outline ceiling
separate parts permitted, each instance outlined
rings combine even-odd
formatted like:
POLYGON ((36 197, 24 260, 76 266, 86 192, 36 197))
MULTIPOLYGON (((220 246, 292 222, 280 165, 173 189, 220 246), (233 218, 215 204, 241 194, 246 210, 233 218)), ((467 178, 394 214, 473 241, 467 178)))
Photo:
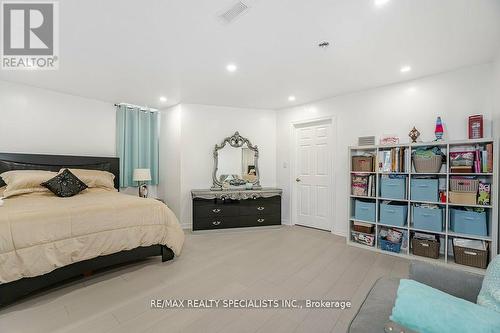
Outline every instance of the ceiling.
POLYGON ((252 8, 231 24, 224 24, 216 16, 229 7, 237 0, 65 0, 60 2, 60 69, 56 71, 0 71, 0 79, 17 82, 110 102, 124 102, 161 108, 181 102, 242 107, 275 109, 301 104, 331 96, 411 79, 470 65, 492 61, 500 47, 500 0, 393 0, 381 7, 376 7, 373 0, 243 0, 252 8), (236 63, 239 69, 232 74, 225 70, 228 63, 236 63), (316 45, 323 40, 330 41, 331 47, 322 50, 316 45), (412 72, 399 73, 402 65, 411 65, 412 72), (159 102, 159 96, 168 96, 168 103, 159 102), (288 101, 288 95, 296 95, 295 102, 288 101))

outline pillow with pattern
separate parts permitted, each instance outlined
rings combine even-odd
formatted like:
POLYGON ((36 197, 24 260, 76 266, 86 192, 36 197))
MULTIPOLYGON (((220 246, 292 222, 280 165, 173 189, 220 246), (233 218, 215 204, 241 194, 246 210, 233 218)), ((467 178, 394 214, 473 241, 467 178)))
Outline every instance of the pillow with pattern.
POLYGON ((86 189, 87 185, 83 182, 67 169, 65 170, 49 180, 41 184, 43 186, 47 188, 52 192, 59 197, 70 197, 75 195, 86 189))

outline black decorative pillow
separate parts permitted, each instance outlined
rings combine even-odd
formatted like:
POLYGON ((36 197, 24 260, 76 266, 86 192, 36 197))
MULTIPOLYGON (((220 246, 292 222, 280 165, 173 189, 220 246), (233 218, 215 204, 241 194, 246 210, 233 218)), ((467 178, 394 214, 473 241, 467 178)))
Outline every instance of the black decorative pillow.
POLYGON ((65 170, 59 174, 51 179, 41 184, 43 186, 47 188, 52 192, 59 197, 70 197, 75 195, 86 189, 87 185, 83 182, 67 169, 63 169, 65 170))

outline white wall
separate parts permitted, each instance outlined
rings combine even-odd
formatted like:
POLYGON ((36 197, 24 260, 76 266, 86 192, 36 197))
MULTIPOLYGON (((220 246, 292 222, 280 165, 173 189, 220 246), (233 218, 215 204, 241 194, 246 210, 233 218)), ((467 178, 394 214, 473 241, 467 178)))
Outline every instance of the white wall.
POLYGON ((115 109, 112 104, 99 101, 13 83, 0 80, 0 151, 5 152, 86 155, 109 156, 115 156, 115 109))
POLYGON ((192 224, 192 203, 190 191, 193 189, 210 188, 212 184, 213 158, 213 151, 214 145, 220 143, 225 137, 230 136, 237 130, 259 148, 259 167, 261 175, 261 185, 266 186, 276 186, 276 143, 275 139, 276 127, 276 113, 272 110, 247 109, 228 107, 185 104, 163 111, 165 122, 161 123, 167 126, 168 133, 162 133, 160 149, 164 155, 160 159, 160 168, 171 178, 160 191, 160 196, 166 198, 167 203, 176 214, 184 227, 189 228, 192 224), (180 159, 180 164, 176 164, 176 159, 180 159))
POLYGON ((335 117, 337 131, 334 152, 334 174, 336 185, 336 198, 334 203, 334 215, 333 228, 335 233, 345 235, 347 230, 348 208, 348 146, 357 144, 357 137, 365 135, 397 134, 403 142, 409 142, 408 133, 414 125, 421 133, 421 139, 427 142, 434 139, 434 129, 436 117, 441 116, 445 125, 445 139, 467 139, 467 116, 474 114, 484 114, 486 122, 486 136, 491 136, 491 122, 493 110, 492 91, 492 65, 481 65, 413 81, 327 99, 306 105, 277 111, 277 186, 284 188, 283 205, 283 220, 290 223, 290 180, 295 176, 290 174, 290 168, 285 168, 284 162, 289 167, 291 156, 289 146, 292 122, 329 116, 335 117))
POLYGON ((493 85, 494 107, 494 111, 493 115, 495 122, 495 136, 498 137, 500 136, 500 49, 496 60, 493 65, 493 85))
MULTIPOLYGON (((116 138, 116 112, 113 104, 100 101, 10 82, 0 81, 0 152, 51 154, 91 156, 116 156, 115 142, 116 138)), ((137 195, 137 188, 124 188, 120 190, 125 194, 137 195)), ((156 197, 156 186, 150 186, 150 197, 156 197)))
POLYGON ((180 148, 181 132, 181 115, 182 107, 178 105, 171 108, 161 111, 160 149, 159 158, 160 168, 159 172, 160 180, 158 187, 158 196, 163 199, 179 218, 181 203, 181 152, 180 148))

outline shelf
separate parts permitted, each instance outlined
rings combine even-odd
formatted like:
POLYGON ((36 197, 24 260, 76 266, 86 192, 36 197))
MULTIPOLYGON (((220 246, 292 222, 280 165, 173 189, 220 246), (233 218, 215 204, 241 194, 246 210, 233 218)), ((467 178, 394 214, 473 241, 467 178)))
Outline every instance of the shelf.
POLYGON ((350 221, 355 222, 359 222, 366 223, 374 225, 376 224, 376 222, 368 221, 367 221, 356 219, 352 217, 351 219, 350 217, 350 221))
POLYGON ((446 235, 445 231, 438 232, 436 231, 427 230, 423 229, 415 228, 411 226, 410 227, 410 231, 412 231, 424 233, 437 234, 442 235, 446 235))
POLYGON ((406 172, 378 172, 378 174, 383 175, 407 175, 410 173, 406 172))
POLYGON ((382 222, 377 222, 377 226, 380 226, 392 228, 404 230, 405 230, 409 227, 407 225, 400 227, 401 226, 397 226, 381 223, 382 222))
POLYGON ((352 171, 349 173, 354 174, 361 174, 365 175, 376 174, 376 172, 359 171, 352 171))
POLYGON ((457 233, 450 231, 448 231, 448 236, 452 237, 463 238, 478 240, 488 241, 492 241, 492 238, 489 236, 481 236, 466 234, 457 233))
POLYGON ((452 176, 475 176, 479 177, 484 176, 493 176, 493 174, 491 173, 451 173, 450 171, 449 175, 452 176))
POLYGON ((404 202, 408 202, 408 200, 406 199, 399 199, 385 198, 377 197, 378 200, 385 201, 389 201, 404 202))
POLYGON ((351 198, 355 198, 366 199, 376 200, 378 198, 374 197, 364 196, 350 195, 351 198))
POLYGON ((371 246, 355 242, 349 239, 349 241, 348 241, 350 245, 361 248, 369 250, 376 250, 375 246, 371 246))
POLYGON ((490 205, 480 205, 464 204, 448 203, 449 206, 456 207, 461 207, 478 208, 483 208, 490 209, 493 207, 490 205))
POLYGON ((445 176, 448 174, 446 173, 439 172, 437 173, 425 173, 413 172, 412 171, 411 176, 428 176, 430 175, 445 176))
POLYGON ((416 200, 411 200, 410 198, 410 203, 428 204, 439 205, 441 205, 446 206, 447 204, 448 203, 438 202, 432 202, 416 200))
MULTIPOLYGON (((407 225, 402 227, 390 225, 382 222, 359 221, 376 227, 375 234, 379 233, 381 228, 396 228, 407 233, 407 240, 411 241, 411 233, 418 233, 433 234, 446 240, 441 244, 444 248, 444 252, 450 254, 452 251, 449 239, 460 238, 489 242, 489 250, 490 259, 498 250, 498 192, 496 187, 498 183, 497 167, 499 159, 498 141, 490 138, 485 139, 429 142, 366 146, 358 147, 350 147, 350 155, 360 154, 364 151, 370 151, 375 158, 380 157, 379 152, 386 152, 394 148, 405 148, 411 152, 420 147, 440 147, 442 152, 446 155, 447 161, 438 172, 415 172, 413 161, 406 156, 404 168, 399 172, 389 172, 379 169, 378 162, 373 172, 357 172, 351 171, 349 176, 354 173, 369 175, 376 175, 377 181, 375 182, 376 192, 370 192, 376 196, 358 196, 350 195, 348 202, 352 210, 356 199, 367 199, 368 202, 377 204, 377 211, 380 211, 379 204, 386 201, 405 206, 410 208, 417 204, 430 205, 435 205, 443 210, 443 218, 449 223, 451 209, 465 208, 484 208, 488 214, 488 226, 489 236, 479 236, 452 232, 448 227, 440 231, 427 230, 414 227, 411 219, 412 215, 411 209, 408 213, 407 225), (474 204, 470 205, 445 202, 424 201, 411 199, 409 181, 419 177, 438 178, 442 189, 448 194, 450 190, 450 184, 448 180, 454 177, 473 177, 492 184, 490 199, 490 205, 482 205, 474 204), (450 160, 450 152, 457 151, 458 146, 465 146, 472 147, 479 144, 485 150, 485 145, 493 142, 493 172, 473 172, 461 173, 451 169, 450 160), (402 199, 385 198, 380 196, 380 178, 392 175, 407 179, 406 197, 402 199)), ((376 252, 408 259, 425 261, 459 269, 484 274, 484 270, 462 265, 455 264, 453 256, 446 258, 443 254, 437 259, 416 256, 412 254, 411 244, 400 253, 396 253, 381 250, 377 239, 375 248, 354 243, 348 238, 348 244, 376 252)), ((355 219, 351 218, 348 223, 350 231, 352 230, 355 219)))
POLYGON ((432 263, 438 263, 445 264, 446 262, 444 254, 440 254, 439 258, 435 258, 437 259, 421 256, 420 256, 413 254, 410 250, 408 257, 412 260, 417 260, 424 261, 432 263))

